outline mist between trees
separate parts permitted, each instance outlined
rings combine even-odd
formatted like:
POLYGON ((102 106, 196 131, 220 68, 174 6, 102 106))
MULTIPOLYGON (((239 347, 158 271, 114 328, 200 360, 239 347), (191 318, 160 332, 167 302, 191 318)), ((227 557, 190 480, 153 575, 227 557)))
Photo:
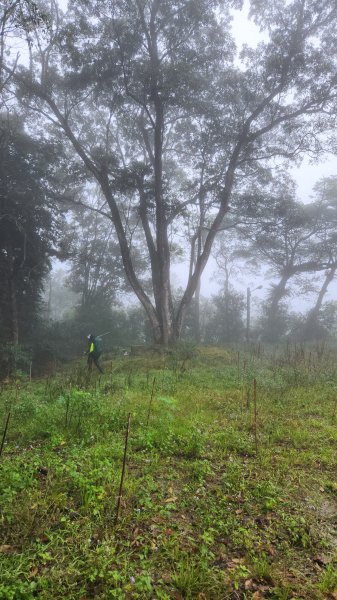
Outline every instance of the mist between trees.
POLYGON ((250 17, 261 32, 261 41, 253 48, 243 46, 239 53, 231 30, 233 10, 243 8, 240 1, 173 0, 72 1, 65 12, 53 3, 13 0, 1 4, 0 53, 1 124, 0 137, 0 218, 1 336, 17 354, 26 345, 40 357, 67 359, 83 347, 83 336, 89 332, 112 331, 110 345, 123 347, 135 343, 154 342, 165 346, 183 339, 209 343, 229 343, 257 338, 274 342, 290 336, 301 341, 335 334, 336 304, 323 302, 336 271, 337 179, 334 175, 317 183, 312 200, 300 204, 289 170, 304 157, 318 161, 336 149, 337 79, 337 8, 335 0, 293 0, 285 3, 250 1, 250 17), (250 323, 250 289, 243 295, 237 291, 237 279, 253 280, 259 269, 265 274, 266 297, 256 322, 250 323), (200 279, 211 254, 216 257, 222 292, 207 301, 200 299, 200 279), (307 315, 288 314, 287 296, 311 292, 313 305, 307 315), (175 288, 172 264, 186 264, 186 287, 175 288), (54 258, 65 261, 65 276, 49 273, 54 258), (137 305, 125 308, 125 296, 137 299, 137 305))

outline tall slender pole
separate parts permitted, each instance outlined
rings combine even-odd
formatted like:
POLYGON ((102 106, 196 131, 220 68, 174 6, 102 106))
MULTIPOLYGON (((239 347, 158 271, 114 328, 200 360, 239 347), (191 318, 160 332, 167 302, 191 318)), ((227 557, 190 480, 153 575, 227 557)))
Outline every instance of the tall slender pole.
POLYGON ((123 464, 120 484, 117 505, 116 510, 115 521, 115 525, 117 525, 119 514, 121 500, 123 488, 124 477, 125 471, 126 460, 128 441, 129 434, 130 428, 131 417, 131 413, 128 414, 128 419, 125 439, 125 443, 123 460, 123 464))
POLYGON ((0 457, 1 457, 3 450, 4 445, 7 433, 9 423, 11 412, 10 410, 7 416, 4 432, 2 438, 2 440, 0 450, 0 457))
POLYGON ((254 391, 253 395, 254 405, 254 435, 255 445, 255 449, 256 455, 258 452, 258 445, 257 426, 257 385, 255 377, 254 380, 254 391))
POLYGON ((156 379, 154 376, 153 382, 151 395, 149 405, 147 418, 146 427, 148 427, 150 416, 152 405, 153 398, 155 386, 156 379))
POLYGON ((247 289, 247 296, 246 315, 246 338, 248 344, 250 340, 250 309, 251 291, 249 287, 247 289))

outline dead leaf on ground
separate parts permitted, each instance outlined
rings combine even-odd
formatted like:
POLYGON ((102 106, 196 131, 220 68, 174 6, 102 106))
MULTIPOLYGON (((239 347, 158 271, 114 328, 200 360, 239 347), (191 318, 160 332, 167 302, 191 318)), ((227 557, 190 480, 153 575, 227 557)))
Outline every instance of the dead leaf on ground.
POLYGON ((35 567, 33 568, 32 568, 29 574, 29 578, 31 578, 35 577, 38 573, 38 569, 39 568, 35 567))
POLYGON ((328 557, 322 555, 318 555, 313 558, 313 562, 317 563, 320 566, 326 566, 330 561, 328 557))
POLYGON ((254 581, 251 579, 247 579, 249 580, 246 580, 244 585, 245 589, 246 590, 250 590, 254 588, 254 581))
POLYGON ((233 558, 232 561, 233 563, 238 564, 244 564, 245 562, 245 558, 241 557, 242 558, 233 558))
POLYGON ((5 544, 4 545, 0 545, 0 553, 9 554, 16 552, 14 546, 9 545, 5 544))
POLYGON ((164 573, 161 575, 161 579, 162 579, 164 583, 171 583, 172 581, 172 575, 169 573, 164 573))
POLYGON ((38 539, 39 542, 45 544, 49 543, 50 539, 46 534, 42 534, 40 535, 39 535, 37 539, 38 539))

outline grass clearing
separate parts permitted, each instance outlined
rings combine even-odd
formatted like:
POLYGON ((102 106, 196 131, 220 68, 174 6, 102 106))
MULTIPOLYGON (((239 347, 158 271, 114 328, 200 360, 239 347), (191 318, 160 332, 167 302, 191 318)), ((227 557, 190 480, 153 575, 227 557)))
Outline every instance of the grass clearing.
POLYGON ((291 351, 271 356, 257 348, 248 353, 209 348, 187 354, 181 351, 166 356, 122 358, 106 366, 106 376, 89 376, 80 366, 51 379, 2 385, 0 397, 0 415, 4 428, 9 409, 11 413, 7 436, 0 462, 0 599, 19 600, 62 598, 81 600, 92 598, 145 599, 244 599, 337 598, 337 477, 336 356, 291 351), (118 525, 114 524, 128 412, 132 414, 125 481, 118 525), (253 397, 253 378, 257 381, 255 421, 253 397))

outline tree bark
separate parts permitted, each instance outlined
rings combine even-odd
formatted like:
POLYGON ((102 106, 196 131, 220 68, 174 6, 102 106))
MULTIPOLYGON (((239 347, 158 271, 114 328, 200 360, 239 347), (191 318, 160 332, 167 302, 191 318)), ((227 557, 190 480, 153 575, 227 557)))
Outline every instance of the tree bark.
POLYGON ((269 312, 271 319, 277 313, 278 307, 281 300, 286 294, 286 288, 288 281, 291 277, 291 275, 287 270, 282 276, 278 284, 274 288, 271 297, 271 303, 269 308, 269 312))
POLYGON ((320 311, 323 303, 324 297, 326 295, 328 288, 330 284, 333 280, 336 274, 337 266, 333 266, 327 273, 324 281, 317 298, 315 305, 309 312, 304 327, 304 336, 307 336, 317 323, 320 311))
POLYGON ((151 16, 149 27, 149 51, 151 63, 153 80, 152 93, 152 97, 154 104, 155 115, 154 130, 154 173, 155 193, 156 215, 156 241, 158 257, 159 275, 159 316, 161 328, 161 342, 164 346, 168 345, 172 337, 172 308, 170 284, 170 252, 168 238, 166 211, 163 195, 163 142, 164 120, 164 109, 160 91, 160 65, 157 42, 157 33, 155 20, 160 4, 160 0, 155 0, 152 7, 151 16))

